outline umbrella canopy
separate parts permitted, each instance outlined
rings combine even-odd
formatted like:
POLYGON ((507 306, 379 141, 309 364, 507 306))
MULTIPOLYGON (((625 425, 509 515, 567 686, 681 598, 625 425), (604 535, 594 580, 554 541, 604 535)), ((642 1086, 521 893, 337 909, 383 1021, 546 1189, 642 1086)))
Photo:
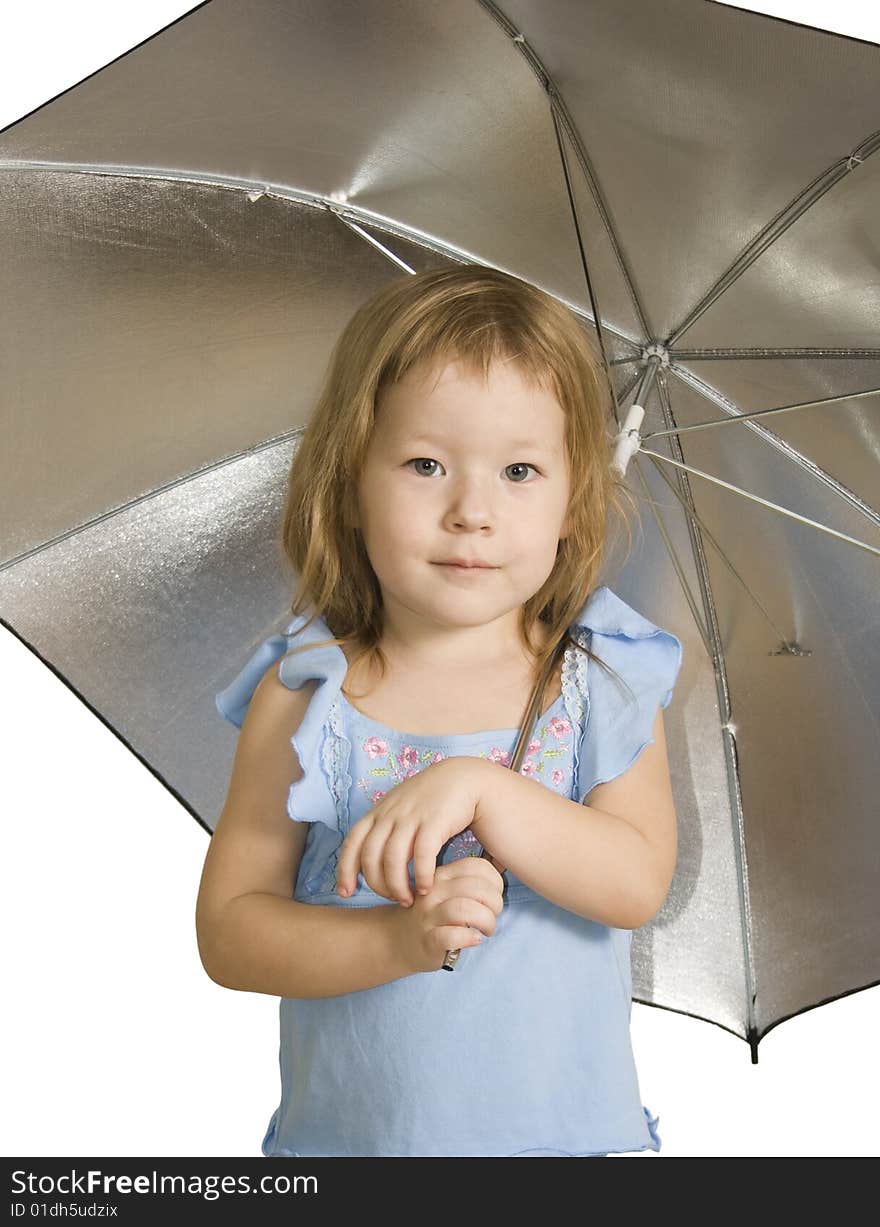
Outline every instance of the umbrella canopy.
POLYGON ((662 912, 633 936, 633 999, 709 1020, 748 1040, 754 1062, 760 1037, 784 1018, 878 981, 880 917, 878 558, 880 366, 876 256, 880 235, 880 48, 700 0, 509 0, 501 6, 476 0, 253 0, 211 0, 0 135, 0 410, 8 424, 0 488, 2 621, 77 692, 210 831, 221 809, 236 734, 217 715, 213 699, 261 639, 282 625, 291 585, 276 538, 286 473, 337 334, 355 307, 391 280, 428 267, 473 260, 523 276, 563 300, 596 330, 615 388, 615 435, 636 401, 646 412, 626 475, 642 507, 642 538, 624 570, 607 578, 624 599, 684 640, 684 666, 665 723, 679 825, 678 870, 662 912))

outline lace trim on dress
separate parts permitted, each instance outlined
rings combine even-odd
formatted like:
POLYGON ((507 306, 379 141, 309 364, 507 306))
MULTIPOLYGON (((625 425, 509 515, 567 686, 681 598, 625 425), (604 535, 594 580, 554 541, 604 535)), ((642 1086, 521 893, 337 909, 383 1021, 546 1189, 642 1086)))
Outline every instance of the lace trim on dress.
MULTIPOLYGON (((321 753, 321 765, 336 806, 339 822, 339 829, 343 837, 347 834, 350 826, 349 800, 352 782, 348 769, 351 761, 351 744, 345 733, 340 698, 338 694, 330 706, 325 724, 321 753)), ((561 687, 565 709, 573 727, 574 780, 578 778, 579 749, 589 706, 587 687, 587 668, 589 661, 585 653, 569 644, 564 651, 561 674, 561 687)), ((588 630, 578 627, 573 631, 580 644, 588 644, 590 634, 588 630)))
POLYGON ((347 835, 349 827, 349 797, 352 779, 348 773, 351 751, 350 741, 344 734, 338 696, 329 707, 321 752, 321 763, 337 808, 340 831, 347 835))
POLYGON ((330 753, 332 757, 337 788, 337 804, 339 808, 340 830, 347 834, 350 824, 349 801, 352 784, 352 780, 348 770, 351 757, 351 743, 344 732, 344 722, 340 707, 340 700, 338 694, 328 712, 328 723, 333 734, 330 753))
MULTIPOLYGON (((589 700, 587 686, 587 670, 590 659, 570 642, 564 652, 562 668, 561 681, 564 704, 575 731, 573 737, 573 780, 579 779, 579 752, 589 706, 589 700)), ((589 631, 579 626, 573 629, 573 636, 580 645, 588 646, 589 631)))
POLYGON ((350 825, 349 800, 351 785, 351 778, 348 771, 351 753, 351 743, 344 733, 338 698, 330 706, 324 726, 320 757, 320 764, 336 808, 340 835, 338 844, 329 857, 318 879, 311 879, 307 885, 310 894, 335 891, 339 852, 350 825))

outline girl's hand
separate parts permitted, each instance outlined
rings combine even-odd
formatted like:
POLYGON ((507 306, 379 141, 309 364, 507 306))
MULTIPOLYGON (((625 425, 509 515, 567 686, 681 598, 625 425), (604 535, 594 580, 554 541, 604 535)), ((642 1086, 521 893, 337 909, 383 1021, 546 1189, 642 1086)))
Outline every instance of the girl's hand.
POLYGON ((407 869, 409 861, 413 859, 416 890, 423 895, 431 889, 441 848, 450 838, 468 828, 474 820, 483 776, 484 760, 458 756, 437 762, 398 784, 383 797, 366 816, 352 826, 340 849, 337 872, 337 893, 345 897, 354 891, 359 871, 373 892, 409 907, 413 902, 407 869))
POLYGON ((417 897, 412 908, 390 908, 394 944, 399 956, 412 973, 439 970, 448 951, 478 945, 483 935, 490 936, 496 931, 497 917, 503 909, 503 878, 487 859, 465 856, 436 868, 434 885, 426 895, 417 897))

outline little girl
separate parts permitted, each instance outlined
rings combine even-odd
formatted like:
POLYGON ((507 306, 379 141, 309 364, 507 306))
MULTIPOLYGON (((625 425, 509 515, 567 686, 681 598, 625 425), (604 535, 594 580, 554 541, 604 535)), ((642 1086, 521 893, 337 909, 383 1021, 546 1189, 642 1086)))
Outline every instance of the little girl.
POLYGON ((288 627, 264 641, 215 702, 222 715, 240 729, 228 794, 205 860, 195 922, 206 974, 223 987, 280 996, 281 1098, 261 1145, 264 1156, 587 1156, 660 1149, 657 1119, 642 1105, 630 1039, 632 930, 651 921, 667 895, 676 862, 676 825, 662 721, 681 665, 681 644, 595 581, 604 557, 608 510, 624 487, 610 463, 609 393, 601 362, 576 316, 546 293, 505 273, 474 266, 426 272, 394 283, 358 310, 335 345, 321 396, 291 464, 282 540, 299 582, 288 627), (519 771, 509 768, 530 694, 545 665, 554 668, 519 771))

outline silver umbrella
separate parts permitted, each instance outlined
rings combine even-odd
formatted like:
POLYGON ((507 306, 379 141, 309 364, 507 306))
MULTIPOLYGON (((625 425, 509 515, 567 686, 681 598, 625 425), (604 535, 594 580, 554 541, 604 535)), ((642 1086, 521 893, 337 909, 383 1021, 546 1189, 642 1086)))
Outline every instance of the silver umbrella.
POLYGON ((685 665, 665 720, 680 829, 678 874, 662 912, 633 938, 633 999, 711 1021, 748 1040, 754 1062, 761 1036, 791 1015, 877 982, 880 944, 878 796, 878 429, 877 250, 880 50, 874 45, 695 0, 513 0, 509 3, 345 0, 213 0, 0 135, 1 408, 7 423, 2 489, 1 619, 79 694, 210 831, 221 807, 235 735, 217 716, 212 699, 258 642, 283 623, 290 584, 275 540, 284 476, 336 335, 354 307, 391 279, 430 266, 475 259, 539 283, 594 325, 613 380, 621 463, 642 506, 643 539, 613 588, 650 618, 683 638, 685 665))

